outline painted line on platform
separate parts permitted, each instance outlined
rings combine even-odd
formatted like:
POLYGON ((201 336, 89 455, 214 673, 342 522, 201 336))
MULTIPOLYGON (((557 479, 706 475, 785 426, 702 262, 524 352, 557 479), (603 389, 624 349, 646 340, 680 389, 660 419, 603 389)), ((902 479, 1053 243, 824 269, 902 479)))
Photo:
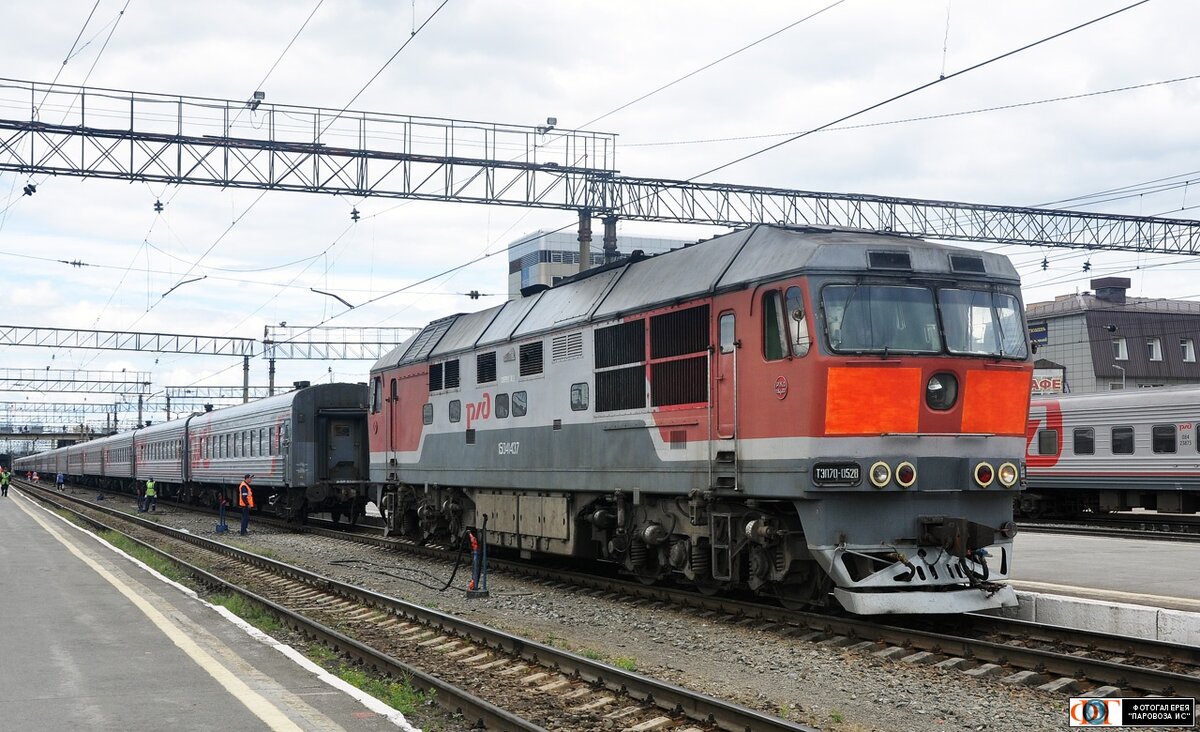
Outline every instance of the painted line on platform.
POLYGON ((129 600, 179 648, 250 711, 273 730, 300 732, 301 728, 291 721, 281 710, 260 694, 252 689, 200 647, 173 623, 130 587, 70 542, 58 529, 36 514, 22 501, 15 501, 16 505, 40 525, 75 556, 86 564, 129 600))

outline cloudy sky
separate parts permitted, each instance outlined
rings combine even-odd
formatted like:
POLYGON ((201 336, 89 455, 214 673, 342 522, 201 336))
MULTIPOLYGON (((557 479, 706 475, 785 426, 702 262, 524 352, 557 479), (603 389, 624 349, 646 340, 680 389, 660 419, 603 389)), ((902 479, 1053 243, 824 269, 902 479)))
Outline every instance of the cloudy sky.
MULTIPOLYGON (((628 176, 688 178, 936 79, 1131 4, 1108 0, 977 2, 958 0, 800 0, 741 3, 713 0, 579 2, 452 0, 402 2, 61 0, 49 3, 0 3, 0 77, 240 101, 262 89, 267 102, 524 125, 555 117, 559 126, 617 134, 617 167, 628 176)), ((506 246, 524 233, 572 224, 571 212, 107 181, 35 177, 37 194, 23 197, 26 175, 0 174, 1 324, 262 338, 264 325, 420 326, 432 318, 495 304, 506 293, 506 246), (311 287, 359 304, 407 286, 405 291, 352 310, 311 287), (185 277, 207 276, 162 296, 185 277), (475 302, 463 295, 473 289, 492 296, 475 302), (447 276, 412 284, 474 260, 447 276)), ((1049 205, 1119 213, 1195 217, 1200 194, 1187 184, 1200 176, 1194 134, 1200 114, 1200 71, 1194 48, 1200 5, 1186 0, 1153 0, 1116 16, 976 70, 707 176, 706 181, 1015 205, 1049 205)), ((1195 263, 1186 258, 1007 247, 1025 280, 1027 302, 1087 288, 1090 276, 1131 276, 1135 295, 1200 297, 1195 263)), ((167 385, 241 384, 240 359, 6 347, 2 367, 150 370, 156 390, 167 385)), ((366 362, 281 361, 277 380, 363 380, 366 362)), ((630 222, 619 225, 621 234, 697 238, 723 232, 717 228, 630 222)), ((29 96, 0 91, 0 119, 29 119, 29 96)), ((79 395, 0 393, 0 400, 79 401, 79 395)), ((266 384, 266 363, 254 361, 250 382, 266 384)), ((63 115, 48 102, 41 119, 63 115)))

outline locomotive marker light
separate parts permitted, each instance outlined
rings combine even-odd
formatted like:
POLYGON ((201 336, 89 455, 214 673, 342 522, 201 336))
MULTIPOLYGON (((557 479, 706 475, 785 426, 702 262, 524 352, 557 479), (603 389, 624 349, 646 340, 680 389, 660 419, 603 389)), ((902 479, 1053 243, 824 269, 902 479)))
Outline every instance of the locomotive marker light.
POLYGON ((909 488, 916 482, 916 471, 915 467, 911 462, 905 461, 898 465, 896 471, 896 480, 899 485, 904 488, 909 488))
POLYGON ((974 472, 974 476, 975 480, 980 487, 985 488, 989 486, 993 481, 995 476, 994 470, 990 463, 982 462, 976 465, 974 472))
POLYGON ((997 478, 1000 484, 1006 488, 1012 488, 1017 482, 1019 475, 1019 471, 1013 463, 1007 462, 1000 466, 997 474, 997 478))
POLYGON ((883 488, 890 482, 891 476, 891 468, 885 462, 879 461, 872 465, 869 472, 871 483, 878 488, 883 488))

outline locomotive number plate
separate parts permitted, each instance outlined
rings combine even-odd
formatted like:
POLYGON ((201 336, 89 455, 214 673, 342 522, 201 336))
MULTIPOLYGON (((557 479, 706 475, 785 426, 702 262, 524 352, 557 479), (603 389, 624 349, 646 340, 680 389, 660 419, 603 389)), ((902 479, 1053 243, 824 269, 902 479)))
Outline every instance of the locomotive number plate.
POLYGON ((816 485, 829 486, 829 485, 850 486, 859 484, 861 479, 861 469, 859 465, 848 463, 818 463, 813 466, 813 480, 816 485))

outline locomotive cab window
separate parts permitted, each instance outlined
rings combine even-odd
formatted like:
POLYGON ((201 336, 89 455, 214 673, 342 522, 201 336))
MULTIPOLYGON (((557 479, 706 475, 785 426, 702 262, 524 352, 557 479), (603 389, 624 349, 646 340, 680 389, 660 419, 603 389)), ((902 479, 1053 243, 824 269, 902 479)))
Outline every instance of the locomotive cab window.
POLYGON ((1058 430, 1044 429, 1038 431, 1038 455, 1052 455, 1057 453, 1058 437, 1058 430))
POLYGON ((785 312, 779 291, 771 291, 763 294, 762 303, 763 333, 762 338, 763 355, 766 360, 770 361, 783 359, 788 353, 787 339, 787 324, 785 320, 785 312))
POLYGON ((1115 427, 1111 429, 1112 447, 1112 454, 1134 454, 1134 431, 1132 427, 1115 427))
POLYGON ((589 399, 589 388, 587 382, 578 383, 572 384, 570 390, 570 406, 573 411, 583 411, 588 409, 589 399))
POLYGON ((433 407, 432 403, 424 403, 422 411, 422 418, 423 424, 428 425, 432 424, 433 420, 433 407))
POLYGON ((1175 453, 1177 449, 1176 427, 1173 423, 1168 425, 1152 425, 1152 449, 1154 453, 1175 453))
POLYGON ((821 295, 829 346, 834 352, 845 353, 878 352, 937 353, 943 349, 933 291, 925 287, 853 284, 825 286, 821 295))
POLYGON ((508 393, 500 393, 495 395, 494 406, 494 413, 497 418, 507 418, 509 415, 509 397, 508 393))
POLYGON ((727 354, 733 352, 735 345, 735 317, 733 312, 727 312, 721 314, 719 322, 719 345, 720 353, 727 354))
POLYGON ((1076 455, 1093 455, 1095 451, 1094 428, 1076 428, 1073 432, 1073 450, 1076 455))
POLYGON ((449 402, 448 412, 449 414, 449 422, 456 423, 461 420, 461 400, 453 400, 449 402))
POLYGON ((372 380, 371 413, 377 413, 381 411, 382 403, 382 377, 376 377, 372 380))
POLYGON ((808 327, 808 321, 802 291, 797 287, 789 287, 786 293, 785 302, 786 321, 788 326, 790 347, 793 356, 800 357, 804 356, 808 353, 811 343, 808 327))

